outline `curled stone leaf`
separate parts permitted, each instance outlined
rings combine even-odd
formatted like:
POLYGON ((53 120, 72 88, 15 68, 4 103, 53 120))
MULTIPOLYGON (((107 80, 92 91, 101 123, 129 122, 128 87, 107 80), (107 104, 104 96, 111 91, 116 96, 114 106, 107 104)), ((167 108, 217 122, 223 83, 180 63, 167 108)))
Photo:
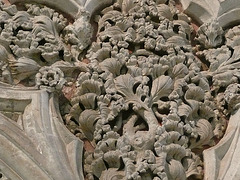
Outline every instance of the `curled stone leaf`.
POLYGON ((87 80, 83 82, 79 88, 78 92, 76 92, 80 95, 88 93, 94 93, 98 95, 102 94, 101 93, 101 90, 102 84, 99 82, 92 79, 88 80, 87 80))
POLYGON ((116 78, 115 83, 117 90, 125 96, 128 97, 130 97, 134 95, 132 89, 135 83, 135 81, 133 77, 129 74, 125 74, 127 75, 122 75, 116 78))
POLYGON ((240 41, 239 43, 240 39, 239 40, 240 31, 239 26, 236 26, 234 27, 230 29, 229 29, 225 35, 226 39, 226 45, 227 45, 233 48, 240 45, 240 41))
POLYGON ((202 171, 202 163, 201 159, 196 155, 197 154, 191 153, 192 158, 185 158, 183 161, 184 166, 187 170, 186 173, 186 177, 191 177, 189 176, 195 175, 200 179, 202 179, 203 172, 202 171))
POLYGON ((240 98, 238 94, 239 94, 240 86, 239 84, 235 83, 233 84, 232 84, 228 86, 226 91, 224 95, 224 97, 225 101, 229 104, 228 105, 229 110, 236 110, 234 109, 238 108, 239 104, 239 98, 240 98))
POLYGON ((122 66, 120 62, 116 59, 112 58, 107 58, 109 59, 105 59, 103 62, 102 61, 99 65, 102 70, 110 72, 115 76, 116 76, 120 75, 120 71, 122 66))
POLYGON ((94 126, 95 122, 99 119, 99 113, 98 111, 90 110, 86 110, 82 112, 79 118, 79 123, 84 134, 89 140, 92 140, 93 138, 94 126))
POLYGON ((178 78, 183 78, 184 77, 188 74, 189 70, 188 69, 183 63, 181 63, 177 64, 175 67, 174 65, 173 72, 174 76, 178 78))
POLYGON ((155 102, 162 97, 166 97, 167 96, 172 92, 173 88, 173 83, 172 79, 168 76, 165 76, 163 75, 159 77, 153 81, 152 90, 151 89, 152 102, 155 102))
POLYGON ((103 156, 104 161, 109 165, 107 166, 118 168, 120 168, 120 157, 119 157, 121 153, 118 151, 109 151, 108 149, 108 152, 104 154, 104 158, 103 156))
POLYGON ((201 88, 197 86, 190 86, 188 90, 186 91, 185 98, 188 99, 192 99, 198 101, 202 101, 204 98, 205 94, 202 88, 201 88))
POLYGON ((206 48, 211 48, 216 47, 222 44, 223 40, 223 30, 222 28, 216 20, 212 20, 212 21, 205 23, 204 24, 200 26, 199 30, 197 32, 198 37, 196 39, 206 48))
POLYGON ((100 178, 102 172, 107 169, 105 165, 104 161, 100 156, 99 158, 95 160, 92 164, 93 169, 93 173, 96 177, 100 178))
POLYGON ((123 0, 122 5, 122 11, 125 15, 126 14, 128 13, 130 9, 134 7, 134 0, 123 0))
POLYGON ((171 160, 169 163, 169 172, 170 176, 169 179, 174 179, 185 180, 186 178, 185 172, 183 171, 185 171, 182 166, 180 162, 175 160, 171 160))
POLYGON ((126 97, 126 101, 129 103, 134 103, 135 106, 139 108, 144 107, 146 110, 147 108, 146 104, 145 104, 141 101, 140 97, 135 94, 134 94, 133 90, 134 84, 135 86, 136 80, 129 74, 125 74, 127 75, 121 75, 115 79, 115 85, 118 92, 122 94, 122 95, 126 97))
POLYGON ((157 8, 159 15, 164 17, 170 20, 172 20, 172 16, 173 16, 170 10, 169 6, 168 6, 165 4, 159 4, 157 7, 157 8))
POLYGON ((200 146, 209 144, 211 139, 212 139, 213 135, 213 131, 212 126, 208 121, 204 119, 200 119, 200 121, 199 119, 196 126, 197 128, 197 132, 199 136, 199 140, 195 142, 193 141, 192 140, 190 148, 196 148, 200 146))
POLYGON ((103 171, 101 176, 100 179, 101 180, 113 180, 120 179, 125 180, 125 176, 123 172, 122 171, 118 171, 118 169, 116 168, 110 168, 110 169, 103 171))
POLYGON ((19 81, 24 79, 32 75, 37 73, 40 68, 40 65, 38 63, 31 59, 23 57, 24 58, 19 58, 18 60, 14 60, 9 62, 10 64, 10 68, 13 74, 15 79, 19 80, 19 81), (21 76, 18 75, 22 74, 21 75, 21 76))
POLYGON ((86 109, 96 109, 97 107, 96 103, 96 99, 97 95, 94 93, 89 93, 79 96, 77 96, 71 99, 71 104, 72 104, 74 108, 72 108, 73 112, 71 113, 76 112, 74 113, 75 115, 71 114, 75 117, 76 120, 76 114, 78 115, 83 111, 86 109))

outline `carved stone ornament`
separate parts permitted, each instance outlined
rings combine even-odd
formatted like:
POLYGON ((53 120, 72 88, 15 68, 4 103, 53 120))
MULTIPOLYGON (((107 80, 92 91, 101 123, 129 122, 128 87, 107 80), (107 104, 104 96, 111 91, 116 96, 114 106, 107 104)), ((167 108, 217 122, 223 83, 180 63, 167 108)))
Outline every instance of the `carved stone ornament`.
POLYGON ((239 18, 240 0, 67 0, 1 0, 0 5, 0 179, 11 180, 134 180, 240 180, 240 145, 239 141, 240 129, 240 95, 240 23, 239 18))
POLYGON ((239 22, 240 5, 238 0, 188 0, 180 0, 180 1, 185 12, 188 14, 200 23, 200 24, 212 21, 213 19, 217 19, 218 20, 220 25, 223 27, 231 26, 239 23, 240 21, 239 22))
POLYGON ((1 144, 0 149, 0 163, 1 175, 7 179, 12 179, 16 180, 25 179, 47 179, 68 179, 70 180, 83 179, 82 166, 82 155, 82 142, 69 132, 65 127, 62 121, 61 116, 56 105, 56 99, 54 94, 50 94, 43 90, 16 88, 9 87, 5 84, 0 84, 0 129, 0 140, 1 144))

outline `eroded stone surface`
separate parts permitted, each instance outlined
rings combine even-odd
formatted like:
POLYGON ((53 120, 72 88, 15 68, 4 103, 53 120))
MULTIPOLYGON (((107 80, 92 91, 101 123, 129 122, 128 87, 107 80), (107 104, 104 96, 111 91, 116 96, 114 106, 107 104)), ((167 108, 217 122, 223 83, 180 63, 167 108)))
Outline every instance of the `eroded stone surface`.
POLYGON ((93 0, 21 1, 21 9, 17 9, 20 0, 9 0, 14 5, 0 4, 0 81, 10 84, 1 84, 0 107, 0 128, 3 128, 0 142, 5 143, 2 147, 0 170, 4 178, 21 179, 35 179, 24 171, 24 166, 9 165, 13 171, 8 170, 6 165, 10 161, 6 153, 10 144, 21 155, 15 160, 23 164, 29 164, 39 179, 83 179, 90 180, 129 179, 157 180, 190 179, 229 179, 231 174, 236 180, 240 178, 237 172, 238 162, 231 163, 231 159, 238 159, 238 128, 239 56, 239 27, 234 19, 225 19, 238 12, 239 2, 233 0, 230 6, 228 1, 206 1, 182 0, 182 5, 172 0, 107 0, 99 1, 93 0), (200 28, 192 25, 191 19, 185 12, 201 24, 200 28), (23 137, 16 145, 16 133, 23 137), (81 159, 83 145, 85 149, 84 159, 81 159), (229 118, 229 125, 225 135, 226 122, 229 118), (202 150, 212 147, 204 152, 205 159, 202 158, 202 150), (213 145, 224 135, 216 146, 213 145), (56 110, 59 105, 61 114, 56 110), (65 8, 64 3, 70 4, 65 8), (61 117, 66 126, 64 128, 61 117), (7 142, 6 135, 10 137, 7 142))
POLYGON ((13 88, 1 83, 0 88, 0 140, 1 144, 0 149, 0 166, 4 179, 40 179, 68 179, 70 180, 83 179, 82 164, 82 159, 81 155, 83 146, 81 141, 72 135, 65 127, 60 116, 56 102, 57 102, 54 94, 48 94, 45 90, 41 90, 18 88, 13 88), (10 113, 19 112, 17 122, 14 121, 1 112, 10 113))
POLYGON ((183 6, 183 10, 192 17, 200 23, 200 24, 207 23, 213 20, 213 19, 217 19, 219 22, 220 26, 225 27, 233 25, 239 23, 239 18, 237 17, 240 11, 240 5, 238 0, 211 0, 213 1, 208 0, 204 0, 198 1, 200 0, 180 0, 183 6))

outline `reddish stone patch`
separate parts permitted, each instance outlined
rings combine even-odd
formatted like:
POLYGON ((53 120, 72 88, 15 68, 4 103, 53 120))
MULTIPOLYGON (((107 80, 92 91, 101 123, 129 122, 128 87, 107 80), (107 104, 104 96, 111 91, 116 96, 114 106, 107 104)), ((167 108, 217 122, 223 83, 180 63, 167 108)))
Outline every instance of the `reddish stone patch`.
POLYGON ((2 0, 3 3, 7 5, 10 5, 10 2, 7 0, 2 0))
POLYGON ((179 0, 175 0, 176 5, 175 6, 180 12, 184 12, 183 11, 182 5, 179 0))
POLYGON ((197 29, 198 31, 199 26, 200 25, 198 25, 193 21, 192 20, 191 25, 196 33, 197 29))
POLYGON ((74 96, 76 89, 75 83, 73 83, 72 86, 64 86, 62 90, 63 93, 65 97, 69 100, 72 100, 70 99, 74 96))
POLYGON ((90 141, 89 143, 89 141, 85 139, 83 140, 84 144, 84 149, 88 152, 94 152, 94 148, 91 143, 90 141))
POLYGON ((90 62, 90 60, 86 58, 85 58, 81 61, 84 63, 89 64, 90 62))

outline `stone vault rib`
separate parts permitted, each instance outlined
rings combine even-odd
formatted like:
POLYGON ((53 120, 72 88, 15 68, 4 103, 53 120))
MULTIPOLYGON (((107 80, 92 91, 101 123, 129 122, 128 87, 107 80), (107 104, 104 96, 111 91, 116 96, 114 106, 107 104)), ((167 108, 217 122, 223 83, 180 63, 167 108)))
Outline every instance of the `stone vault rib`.
POLYGON ((82 167, 82 142, 72 135, 65 127, 62 122, 62 120, 55 105, 55 99, 54 94, 49 94, 43 90, 29 90, 6 87, 3 83, 0 86, 0 99, 9 99, 9 98, 17 100, 21 103, 21 100, 31 100, 31 102, 27 105, 21 118, 19 118, 17 123, 8 118, 2 114, 0 114, 0 140, 1 144, 0 149, 0 167, 3 172, 3 175, 14 180, 22 179, 26 180, 35 179, 42 179, 46 180, 55 179, 83 180, 82 167))

